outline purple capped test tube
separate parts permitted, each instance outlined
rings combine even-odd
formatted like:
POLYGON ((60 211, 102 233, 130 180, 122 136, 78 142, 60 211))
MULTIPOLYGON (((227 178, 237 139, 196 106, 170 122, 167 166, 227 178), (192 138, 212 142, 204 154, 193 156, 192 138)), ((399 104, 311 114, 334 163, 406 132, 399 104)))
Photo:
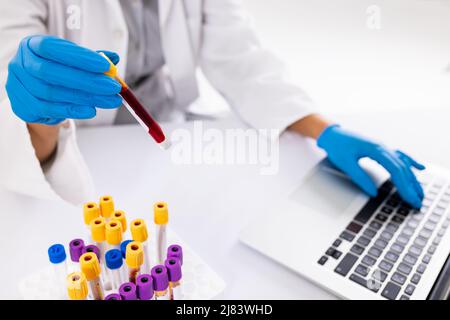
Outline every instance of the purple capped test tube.
POLYGON ((106 296, 104 300, 122 300, 122 298, 120 294, 114 293, 112 294, 108 294, 110 295, 106 296))
POLYGON ((183 265, 183 251, 181 246, 176 244, 172 244, 174 245, 169 246, 167 252, 167 258, 172 257, 178 258, 180 262, 181 265, 183 265))
POLYGON ((153 279, 150 274, 142 274, 137 277, 136 282, 137 289, 137 293, 139 300, 153 300, 154 294, 153 283, 153 279))
POLYGON ((153 279, 153 286, 155 294, 155 299, 158 300, 170 300, 169 283, 168 275, 166 267, 163 265, 158 265, 154 267, 153 267, 151 271, 151 275, 153 279))
POLYGON ((135 284, 131 282, 127 282, 127 283, 122 284, 119 289, 120 296, 122 297, 122 300, 137 300, 137 293, 136 286, 135 284))
POLYGON ((69 244, 69 249, 71 260, 71 261, 75 263, 79 263, 79 260, 80 258, 83 253, 82 251, 84 247, 84 241, 81 239, 73 239, 69 244))
POLYGON ((165 262, 165 267, 166 265, 169 280, 170 294, 170 300, 181 300, 182 298, 181 286, 182 272, 181 264, 179 259, 174 257, 168 257, 165 262))

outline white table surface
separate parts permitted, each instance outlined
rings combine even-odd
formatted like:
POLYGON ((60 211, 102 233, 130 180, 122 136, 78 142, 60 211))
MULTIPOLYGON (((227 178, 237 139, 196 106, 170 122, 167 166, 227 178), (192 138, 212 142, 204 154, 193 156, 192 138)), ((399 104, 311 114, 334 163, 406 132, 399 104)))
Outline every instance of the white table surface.
MULTIPOLYGON (((170 160, 170 152, 161 152, 139 127, 133 126, 79 129, 80 147, 92 172, 99 194, 110 194, 114 196, 117 206, 127 212, 129 219, 140 217, 150 220, 152 216, 152 203, 162 199, 169 203, 171 227, 228 283, 223 298, 251 299, 334 299, 332 295, 303 278, 240 243, 238 239, 239 231, 270 202, 282 199, 282 195, 295 187, 306 172, 318 159, 320 155, 312 144, 297 136, 290 134, 284 135, 281 144, 280 171, 275 176, 263 176, 259 174, 259 168, 254 166, 222 166, 174 165, 170 160)), ((47 246, 54 242, 66 242, 84 233, 80 209, 61 202, 49 202, 0 191, 0 201, 2 205, 2 230, 0 234, 2 253, 0 299, 20 298, 17 288, 19 280, 24 276, 47 265, 47 246)), ((450 167, 450 153, 448 145, 450 130, 448 125, 450 113, 429 114, 425 112, 415 112, 409 115, 399 113, 354 115, 342 115, 335 117, 347 126, 383 141, 394 147, 398 146, 420 159, 450 167)), ((240 123, 233 121, 219 121, 205 126, 223 128, 240 128, 240 123)), ((189 129, 190 123, 181 125, 189 129)), ((171 124, 169 131, 176 126, 171 124)))

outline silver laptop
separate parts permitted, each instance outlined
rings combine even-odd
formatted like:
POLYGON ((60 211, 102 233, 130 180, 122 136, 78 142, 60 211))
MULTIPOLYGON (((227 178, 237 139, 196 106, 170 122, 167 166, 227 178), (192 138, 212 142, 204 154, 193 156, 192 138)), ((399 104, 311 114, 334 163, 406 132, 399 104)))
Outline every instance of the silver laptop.
POLYGON ((240 238, 247 245, 341 297, 348 299, 384 299, 397 300, 420 299, 448 299, 450 290, 450 237, 448 229, 450 222, 450 171, 429 165, 424 172, 418 172, 418 178, 426 193, 421 210, 415 210, 402 201, 386 174, 378 165, 370 161, 364 163, 365 168, 369 171, 379 186, 378 196, 370 199, 360 191, 345 177, 324 160, 310 172, 294 191, 289 194, 285 200, 271 206, 241 233, 240 238))

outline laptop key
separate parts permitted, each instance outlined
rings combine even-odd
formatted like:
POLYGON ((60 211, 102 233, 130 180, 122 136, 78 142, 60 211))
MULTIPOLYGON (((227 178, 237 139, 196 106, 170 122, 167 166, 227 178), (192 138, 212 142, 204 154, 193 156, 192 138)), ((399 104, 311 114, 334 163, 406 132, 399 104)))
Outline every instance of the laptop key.
POLYGON ((366 277, 367 276, 369 272, 369 268, 361 264, 360 264, 356 267, 355 272, 357 273, 364 277, 366 277))
POLYGON ((382 260, 379 264, 379 268, 383 270, 383 271, 390 272, 393 266, 393 264, 385 260, 382 260))
POLYGON ((382 238, 388 241, 392 239, 393 235, 393 234, 387 231, 383 231, 380 236, 382 238))
POLYGON ((409 241, 409 237, 405 236, 407 235, 402 234, 401 235, 397 237, 397 242, 403 245, 406 245, 409 241))
POLYGON ((423 274, 426 269, 426 265, 422 263, 417 267, 417 273, 422 274, 423 274))
POLYGON ((338 246, 339 248, 339 246, 342 242, 342 240, 341 239, 337 239, 333 242, 333 246, 337 248, 338 246))
POLYGON ((412 255, 416 256, 420 256, 420 255, 422 252, 422 248, 421 248, 417 246, 414 245, 409 248, 409 253, 412 255))
POLYGON ((363 234, 367 237, 371 239, 376 235, 376 231, 375 231, 371 229, 367 228, 368 229, 364 230, 363 234))
POLYGON ((419 247, 422 248, 427 244, 427 239, 423 237, 419 236, 414 240, 414 244, 419 247))
POLYGON ((402 233, 408 236, 412 236, 413 235, 415 230, 413 228, 407 227, 403 229, 402 233))
POLYGON ((413 229, 416 229, 419 224, 416 220, 412 220, 408 221, 408 222, 407 226, 413 229))
POLYGON ((382 226, 383 225, 379 222, 375 220, 373 221, 368 225, 372 228, 376 230, 379 230, 382 226))
POLYGON ((361 255, 363 253, 364 249, 365 248, 360 246, 356 244, 351 247, 350 251, 358 255, 361 255))
POLYGON ((362 229, 362 225, 359 224, 354 222, 351 222, 347 227, 346 229, 356 234, 358 234, 361 229, 362 229))
POLYGON ((383 249, 387 246, 388 242, 382 239, 377 239, 374 244, 376 246, 381 249, 383 249))
POLYGON ((431 237, 432 233, 432 232, 426 229, 422 229, 419 234, 422 237, 426 239, 429 239, 431 237))
POLYGON ((369 251, 368 252, 368 253, 377 258, 381 255, 382 252, 383 251, 376 247, 371 247, 369 251))
POLYGON ((398 254, 392 251, 390 251, 386 253, 385 258, 390 261, 394 263, 398 260, 399 256, 398 254))
POLYGON ((393 245, 392 243, 391 250, 393 251, 400 254, 404 249, 404 246, 398 243, 394 243, 393 245))
POLYGON ((405 290, 405 293, 408 295, 412 295, 415 289, 415 286, 410 284, 408 284, 405 290))
POLYGON ((424 224, 424 228, 430 231, 433 231, 435 229, 436 225, 436 223, 429 221, 428 221, 424 224))
POLYGON ((416 273, 412 276, 411 281, 412 283, 417 285, 419 282, 421 278, 421 275, 416 273))
POLYGON ((375 218, 380 221, 383 222, 387 221, 388 218, 384 215, 380 214, 377 214, 375 218))
POLYGON ((378 292, 381 285, 380 285, 375 282, 376 283, 371 283, 371 282, 355 274, 352 274, 349 279, 364 287, 376 293, 377 292, 378 292))
POLYGON ((410 254, 406 254, 403 259, 403 261, 411 265, 414 265, 417 261, 417 257, 414 256, 410 254))
POLYGON ((404 221, 404 218, 401 217, 397 215, 395 215, 392 219, 392 221, 397 223, 400 224, 404 221))
POLYGON ((397 209, 397 214, 401 215, 402 216, 407 216, 410 212, 410 210, 409 209, 404 207, 399 207, 401 208, 397 209))
POLYGON ((430 254, 434 254, 435 250, 436 250, 436 246, 435 245, 431 245, 428 249, 427 253, 428 252, 430 254))
POLYGON ((365 247, 366 246, 370 243, 371 240, 363 236, 362 236, 358 238, 357 243, 360 245, 365 247))
POLYGON ((402 295, 399 300, 410 300, 410 298, 406 295, 402 295))
POLYGON ((358 257, 350 253, 347 253, 343 258, 335 269, 334 271, 339 274, 343 276, 346 276, 358 259, 358 257))
POLYGON ((429 263, 431 259, 431 255, 427 254, 426 253, 422 259, 422 262, 426 264, 427 264, 429 263))
POLYGON ((323 256, 318 260, 318 264, 323 265, 328 261, 328 257, 327 256, 323 256))
POLYGON ((382 212, 388 215, 392 213, 393 211, 393 209, 388 207, 383 207, 381 210, 382 212))
POLYGON ((376 263, 376 259, 375 259, 372 257, 368 255, 367 255, 362 259, 362 263, 363 263, 368 266, 372 266, 376 263))
POLYGON ((389 232, 394 233, 398 230, 398 225, 394 223, 390 222, 386 225, 386 226, 385 230, 389 232))
POLYGON ((403 275, 397 272, 396 272, 392 275, 391 280, 401 285, 403 285, 404 284, 406 280, 406 276, 403 275))
POLYGON ((437 246, 441 242, 442 238, 441 236, 436 236, 433 240, 433 245, 437 246))
POLYGON ((400 263, 398 267, 397 266, 397 270, 403 273, 404 274, 409 275, 411 273, 412 269, 413 268, 409 265, 404 263, 400 263))
POLYGON ((346 231, 343 231, 340 236, 340 238, 341 238, 350 242, 354 239, 355 236, 346 231))
POLYGON ((397 296, 400 291, 401 287, 396 284, 392 282, 388 282, 381 294, 384 297, 390 300, 395 300, 397 296))

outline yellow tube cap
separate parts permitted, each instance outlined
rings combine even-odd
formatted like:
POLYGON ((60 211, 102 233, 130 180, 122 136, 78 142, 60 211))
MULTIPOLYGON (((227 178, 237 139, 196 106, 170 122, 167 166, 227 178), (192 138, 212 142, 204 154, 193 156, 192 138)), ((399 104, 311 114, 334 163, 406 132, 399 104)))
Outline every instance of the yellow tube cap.
POLYGON ((85 204, 84 203, 83 209, 84 223, 87 225, 89 225, 92 220, 100 216, 100 209, 97 203, 93 202, 89 202, 85 204))
POLYGON ((83 273, 79 272, 75 272, 70 274, 69 274, 67 278, 67 289, 68 295, 71 300, 84 300, 87 298, 88 294, 88 286, 86 277, 83 273))
POLYGON ((93 220, 90 223, 92 240, 96 242, 102 242, 106 240, 106 223, 104 218, 103 217, 99 217, 93 220))
POLYGON ((112 220, 107 223, 106 222, 105 230, 105 234, 107 243, 111 245, 119 245, 122 241, 122 226, 120 222, 116 220, 112 220))
POLYGON ((134 241, 128 244, 126 248, 126 263, 128 267, 137 269, 138 268, 143 264, 144 260, 144 253, 143 246, 140 242, 134 241))
POLYGON ((146 225, 144 220, 142 219, 137 219, 131 222, 130 228, 132 236, 133 241, 144 242, 148 239, 148 233, 146 225))
POLYGON ((115 210, 111 216, 112 221, 113 220, 116 220, 120 222, 122 227, 122 232, 126 232, 127 230, 127 224, 126 215, 124 211, 120 210, 115 210))
POLYGON ((80 261, 80 267, 82 272, 85 276, 88 281, 96 279, 100 275, 101 271, 99 261, 95 253, 91 252, 90 252, 83 254, 80 258, 79 263, 80 261))
POLYGON ((114 211, 114 205, 113 198, 110 196, 102 196, 100 199, 100 207, 101 215, 106 218, 109 218, 114 211))
POLYGON ((154 220, 155 224, 160 225, 169 223, 168 222, 168 208, 167 203, 163 202, 158 202, 154 204, 154 220))

